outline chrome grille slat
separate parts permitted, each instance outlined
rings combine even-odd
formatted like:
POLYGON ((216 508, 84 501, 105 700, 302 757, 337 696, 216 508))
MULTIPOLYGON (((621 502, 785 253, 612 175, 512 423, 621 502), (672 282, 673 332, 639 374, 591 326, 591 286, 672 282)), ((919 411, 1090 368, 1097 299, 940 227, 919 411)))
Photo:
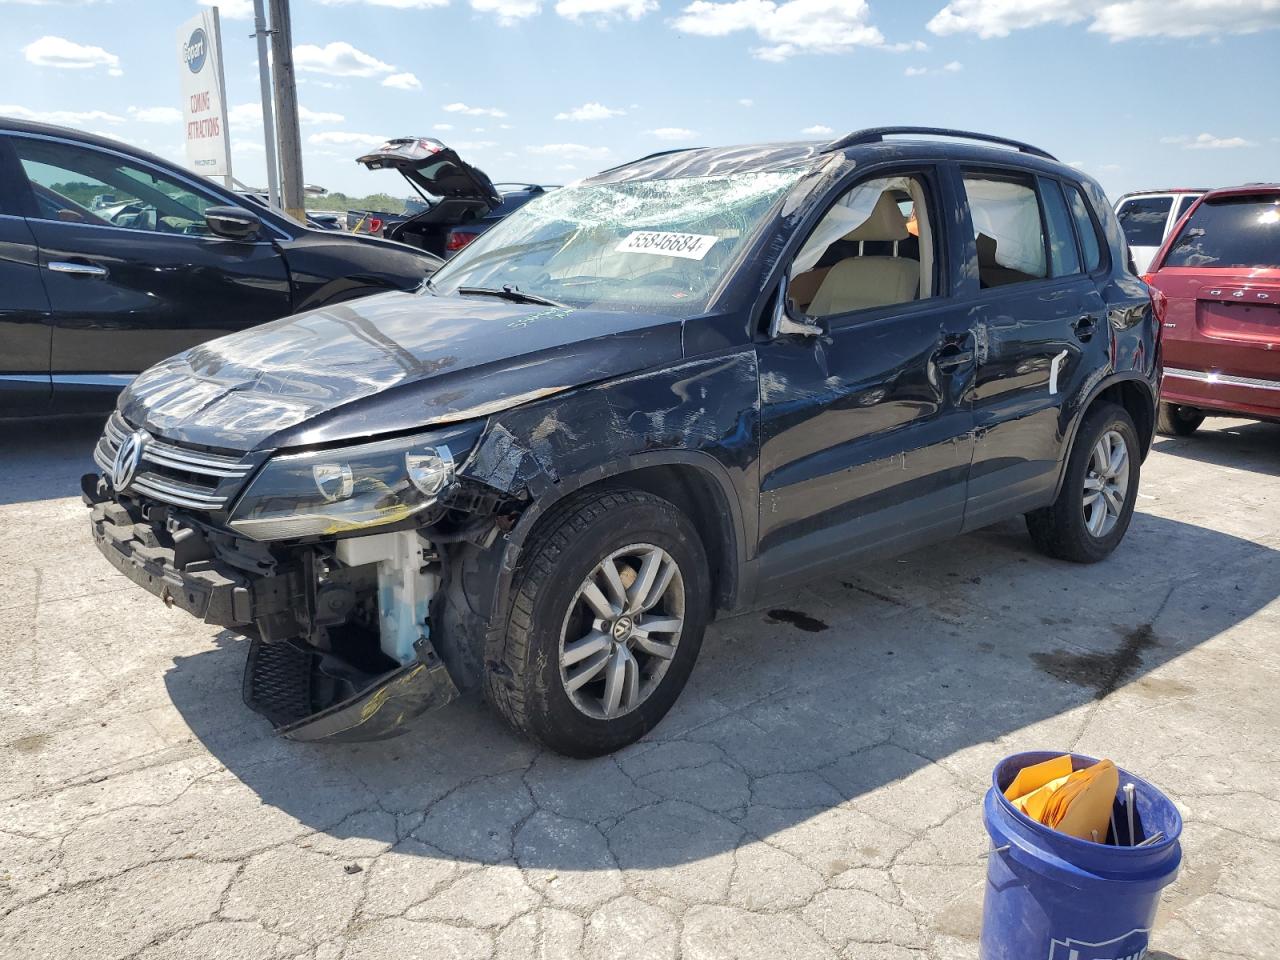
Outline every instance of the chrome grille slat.
POLYGON ((133 490, 179 505, 213 510, 218 509, 225 503, 226 497, 208 493, 205 488, 164 477, 151 473, 141 473, 136 476, 129 485, 133 490))
MULTIPOLYGON (((127 486, 127 491, 173 505, 201 510, 214 511, 223 509, 255 466, 236 457, 185 448, 157 438, 150 438, 143 447, 142 461, 150 468, 138 473, 127 486)), ((116 413, 111 416, 93 453, 94 462, 109 478, 118 448, 134 430, 116 413)))

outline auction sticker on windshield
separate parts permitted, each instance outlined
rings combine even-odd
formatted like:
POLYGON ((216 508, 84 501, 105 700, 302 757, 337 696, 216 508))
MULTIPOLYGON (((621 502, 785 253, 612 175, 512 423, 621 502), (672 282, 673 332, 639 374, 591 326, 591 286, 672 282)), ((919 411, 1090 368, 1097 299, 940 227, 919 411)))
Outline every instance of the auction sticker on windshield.
POLYGON ((702 260, 719 237, 684 233, 647 231, 634 231, 618 244, 615 251, 627 253, 642 253, 677 257, 695 260, 702 260))

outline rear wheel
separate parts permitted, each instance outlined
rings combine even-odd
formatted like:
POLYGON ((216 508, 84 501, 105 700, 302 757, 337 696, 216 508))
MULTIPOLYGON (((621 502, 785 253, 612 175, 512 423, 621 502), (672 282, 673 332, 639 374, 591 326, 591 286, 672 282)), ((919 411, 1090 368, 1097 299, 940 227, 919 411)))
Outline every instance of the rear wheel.
POLYGON ((1124 409, 1113 404, 1103 404, 1091 410, 1081 424, 1069 457, 1058 498, 1051 506, 1026 514, 1026 522, 1031 538, 1039 549, 1051 556, 1080 563, 1098 562, 1108 556, 1124 537, 1131 519, 1139 483, 1140 470, 1138 437, 1132 419, 1124 409))
POLYGON ((671 707, 692 670, 710 612, 709 577, 704 549, 690 521, 671 503, 638 490, 617 490, 590 494, 560 507, 535 531, 512 586, 512 599, 501 658, 486 674, 486 696, 515 728, 562 754, 592 757, 622 748, 651 730, 671 707))
POLYGON ((1160 401, 1158 409, 1156 429, 1159 434, 1167 436, 1190 436, 1201 426, 1205 418, 1204 413, 1194 408, 1160 401))

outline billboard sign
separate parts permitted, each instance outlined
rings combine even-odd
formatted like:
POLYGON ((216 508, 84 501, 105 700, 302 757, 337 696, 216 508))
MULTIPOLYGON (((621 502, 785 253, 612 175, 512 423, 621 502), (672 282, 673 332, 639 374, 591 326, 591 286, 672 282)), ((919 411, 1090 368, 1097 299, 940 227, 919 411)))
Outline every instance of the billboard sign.
POLYGON ((202 175, 231 177, 231 169, 218 10, 215 6, 198 14, 182 25, 178 32, 178 43, 187 159, 193 168, 202 175))

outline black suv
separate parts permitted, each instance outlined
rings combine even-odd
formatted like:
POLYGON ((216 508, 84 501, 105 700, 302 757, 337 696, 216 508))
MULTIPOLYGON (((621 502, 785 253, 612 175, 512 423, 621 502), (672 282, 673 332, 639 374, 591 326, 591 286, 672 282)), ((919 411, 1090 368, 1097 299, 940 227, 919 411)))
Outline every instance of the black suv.
POLYGON ((708 621, 873 551, 899 551, 1024 513, 1033 543, 1053 556, 1082 563, 1105 559, 1127 530, 1153 429, 1159 346, 1148 288, 1127 270, 1122 234, 1099 185, 1033 146, 926 127, 865 129, 834 142, 679 150, 616 167, 526 205, 467 247, 417 293, 389 293, 300 315, 200 346, 147 370, 124 394, 94 454, 102 472, 83 479, 97 545, 119 570, 172 605, 252 637, 244 691, 248 703, 298 740, 387 737, 415 715, 476 688, 518 729, 568 755, 597 755, 636 740, 663 718, 689 677, 708 621))
POLYGON ((405 245, 312 228, 160 158, 106 138, 59 127, 0 117, 0 415, 110 410, 120 389, 139 371, 196 343, 311 308, 390 289, 413 290, 442 262, 440 258, 405 245))

